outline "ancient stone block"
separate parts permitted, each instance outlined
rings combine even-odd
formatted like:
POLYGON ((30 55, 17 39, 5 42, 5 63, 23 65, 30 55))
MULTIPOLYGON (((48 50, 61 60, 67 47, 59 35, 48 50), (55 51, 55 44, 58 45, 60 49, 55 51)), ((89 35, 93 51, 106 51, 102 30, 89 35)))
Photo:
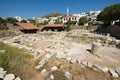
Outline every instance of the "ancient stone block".
POLYGON ((51 69, 51 71, 56 71, 58 69, 57 66, 53 66, 51 69))
POLYGON ((66 71, 65 74, 66 78, 68 79, 72 79, 72 74, 70 72, 66 71))
POLYGON ((15 75, 13 74, 7 74, 4 79, 5 80, 11 80, 15 79, 15 75))
POLYGON ((112 76, 113 77, 118 77, 118 74, 113 70, 109 70, 109 72, 112 76))
POLYGON ((95 54, 99 53, 100 50, 102 46, 101 43, 93 43, 91 49, 91 53, 95 54))
POLYGON ((115 71, 120 77, 120 68, 116 68, 115 71))

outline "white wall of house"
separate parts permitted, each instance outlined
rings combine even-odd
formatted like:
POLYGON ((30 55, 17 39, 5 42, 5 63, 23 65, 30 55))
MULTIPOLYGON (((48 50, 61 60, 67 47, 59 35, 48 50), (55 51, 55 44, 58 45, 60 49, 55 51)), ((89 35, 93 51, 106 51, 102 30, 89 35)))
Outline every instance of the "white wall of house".
POLYGON ((34 21, 35 19, 37 23, 44 23, 44 21, 48 21, 50 19, 44 18, 34 18, 34 21))
POLYGON ((79 21, 79 17, 77 16, 65 16, 67 17, 63 17, 62 22, 65 23, 69 21, 67 20, 76 21, 78 22, 79 21))
POLYGON ((99 15, 101 11, 99 10, 97 11, 91 11, 89 12, 90 16, 88 17, 92 20, 90 21, 94 21, 93 22, 97 20, 97 16, 99 15))
POLYGON ((17 21, 22 21, 22 18, 19 16, 15 16, 15 19, 19 20, 17 21))
POLYGON ((54 24, 55 23, 55 19, 56 21, 58 17, 49 17, 49 21, 50 19, 49 24, 54 24))
POLYGON ((78 16, 80 20, 81 17, 87 16, 87 14, 83 13, 79 14, 73 14, 73 16, 78 16))

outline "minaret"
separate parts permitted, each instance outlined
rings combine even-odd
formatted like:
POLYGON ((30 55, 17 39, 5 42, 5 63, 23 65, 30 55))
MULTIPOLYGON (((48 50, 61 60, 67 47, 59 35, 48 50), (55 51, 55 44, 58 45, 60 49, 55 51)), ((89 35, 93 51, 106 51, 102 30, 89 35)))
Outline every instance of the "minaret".
POLYGON ((67 16, 69 16, 69 7, 67 7, 67 16))

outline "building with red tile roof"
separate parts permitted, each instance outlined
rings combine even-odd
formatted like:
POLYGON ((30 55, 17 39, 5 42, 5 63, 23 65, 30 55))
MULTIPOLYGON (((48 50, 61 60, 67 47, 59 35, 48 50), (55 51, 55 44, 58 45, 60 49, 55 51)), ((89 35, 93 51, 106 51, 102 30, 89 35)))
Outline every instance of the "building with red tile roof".
POLYGON ((26 33, 33 33, 31 32, 35 33, 37 30, 38 32, 38 27, 34 25, 31 23, 17 23, 13 25, 19 27, 20 30, 26 33))
POLYGON ((37 29, 39 28, 31 23, 15 23, 19 26, 22 27, 22 28, 28 30, 37 29))
POLYGON ((59 31, 63 31, 64 29, 64 24, 48 24, 46 25, 41 27, 40 30, 42 31, 46 30, 47 31, 51 30, 49 31, 55 31, 55 30, 59 31))

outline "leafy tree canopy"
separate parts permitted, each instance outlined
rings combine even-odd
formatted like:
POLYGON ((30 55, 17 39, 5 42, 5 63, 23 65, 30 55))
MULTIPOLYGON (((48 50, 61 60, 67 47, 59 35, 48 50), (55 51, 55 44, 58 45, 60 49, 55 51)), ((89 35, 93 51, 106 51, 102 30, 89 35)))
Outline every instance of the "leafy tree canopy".
POLYGON ((73 21, 69 20, 65 23, 68 25, 74 25, 78 22, 77 21, 73 21))
POLYGON ((105 8, 104 9, 97 17, 97 20, 102 21, 105 23, 111 23, 113 21, 120 20, 120 4, 116 4, 105 8))
POLYGON ((4 22, 3 21, 3 20, 0 16, 0 23, 4 22))
POLYGON ((59 19, 61 18, 59 18, 55 20, 55 24, 61 24, 63 22, 59 19))
POLYGON ((29 19, 30 23, 34 24, 35 25, 36 25, 36 21, 32 19, 29 19))
POLYGON ((0 29, 3 28, 1 29, 6 28, 7 28, 6 25, 6 20, 1 17, 0 18, 0 29))
POLYGON ((79 21, 79 25, 83 25, 88 22, 87 17, 81 17, 79 21))
POLYGON ((26 20, 22 20, 21 23, 27 23, 27 21, 26 20))
POLYGON ((18 22, 17 19, 9 17, 6 19, 7 23, 13 23, 14 25, 14 23, 18 22))

